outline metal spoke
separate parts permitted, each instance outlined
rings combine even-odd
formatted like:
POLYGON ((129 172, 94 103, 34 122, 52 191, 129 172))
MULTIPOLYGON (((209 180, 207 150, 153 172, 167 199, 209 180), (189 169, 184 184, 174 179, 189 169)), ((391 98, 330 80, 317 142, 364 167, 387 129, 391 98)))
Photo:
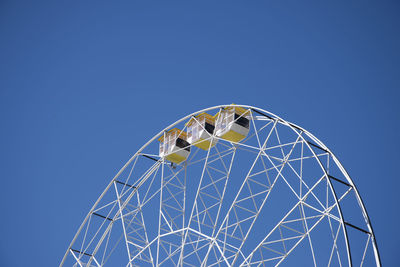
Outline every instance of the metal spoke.
POLYGON ((277 266, 283 263, 291 265, 299 253, 307 260, 307 265, 322 266, 380 265, 380 259, 373 230, 367 213, 357 189, 350 177, 334 154, 319 140, 308 131, 267 111, 249 106, 240 106, 231 104, 208 108, 184 117, 161 131, 134 154, 111 181, 92 207, 80 226, 65 254, 60 266, 149 266, 277 266), (173 128, 181 128, 180 139, 190 132, 190 120, 200 125, 201 131, 210 133, 202 138, 209 148, 193 143, 177 147, 176 153, 187 153, 184 161, 175 161, 161 153, 157 154, 158 139, 165 140, 166 134, 173 128), (224 123, 225 127, 232 127, 229 134, 217 134, 216 125, 203 125, 199 115, 207 111, 210 123, 214 120, 224 123), (232 121, 219 121, 223 113, 232 115, 232 121), (359 235, 349 236, 354 231, 359 235))

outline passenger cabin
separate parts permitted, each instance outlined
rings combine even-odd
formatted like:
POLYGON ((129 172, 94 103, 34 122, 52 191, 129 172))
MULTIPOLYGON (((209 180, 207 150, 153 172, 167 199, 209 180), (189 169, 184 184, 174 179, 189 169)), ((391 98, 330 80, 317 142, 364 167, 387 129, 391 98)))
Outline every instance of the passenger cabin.
POLYGON ((185 131, 175 128, 165 132, 163 136, 159 138, 160 143, 159 152, 159 156, 164 158, 174 163, 179 164, 187 159, 190 153, 190 145, 187 141, 187 135, 185 131))
POLYGON ((249 110, 243 108, 238 106, 230 106, 218 112, 214 117, 216 118, 216 136, 229 141, 235 142, 239 142, 244 139, 247 135, 249 131, 249 119, 246 117, 249 116, 249 110))
POLYGON ((204 150, 207 150, 212 147, 217 143, 217 139, 211 139, 215 129, 215 118, 209 114, 205 113, 201 113, 191 118, 187 124, 188 142, 191 144, 204 150))

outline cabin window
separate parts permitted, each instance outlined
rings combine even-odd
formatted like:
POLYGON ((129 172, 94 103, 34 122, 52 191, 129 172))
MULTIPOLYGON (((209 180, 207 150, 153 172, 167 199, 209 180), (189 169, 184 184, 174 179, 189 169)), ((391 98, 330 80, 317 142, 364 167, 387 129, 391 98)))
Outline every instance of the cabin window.
POLYGON ((241 116, 235 113, 235 122, 239 125, 246 128, 249 128, 249 120, 243 116, 241 116))
POLYGON ((164 155, 164 142, 160 142, 159 146, 160 144, 159 149, 159 153, 160 155, 164 155))
POLYGON ((188 138, 191 138, 193 140, 197 140, 199 138, 200 132, 200 128, 199 130, 200 125, 196 122, 194 122, 190 127, 189 125, 187 132, 188 130, 188 138))
POLYGON ((186 141, 180 138, 177 138, 176 141, 176 146, 181 148, 185 148, 183 149, 186 150, 190 152, 190 144, 186 141))
POLYGON ((172 135, 168 136, 165 151, 168 152, 173 148, 175 141, 175 133, 174 135, 170 136, 172 135))
POLYGON ((205 125, 205 129, 208 133, 213 134, 215 127, 215 126, 206 122, 205 125))
POLYGON ((233 113, 229 111, 225 110, 227 111, 222 111, 219 116, 217 123, 217 128, 220 129, 225 129, 228 125, 229 123, 233 121, 233 113))

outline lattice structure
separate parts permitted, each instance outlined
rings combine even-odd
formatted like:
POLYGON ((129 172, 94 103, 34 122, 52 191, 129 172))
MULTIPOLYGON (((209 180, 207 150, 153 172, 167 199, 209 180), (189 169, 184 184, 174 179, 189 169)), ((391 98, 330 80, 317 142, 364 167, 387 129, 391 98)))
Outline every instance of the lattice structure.
POLYGON ((380 266, 379 254, 370 221, 354 183, 332 152, 309 132, 266 111, 248 106, 240 106, 243 115, 235 116, 235 120, 248 120, 249 128, 247 136, 239 142, 225 139, 214 134, 210 135, 201 149, 192 145, 187 159, 179 164, 170 162, 162 155, 158 154, 158 139, 171 129, 177 127, 185 131, 189 120, 202 112, 215 113, 216 121, 223 110, 234 106, 228 105, 210 108, 189 115, 166 128, 140 149, 115 176, 89 212, 70 245, 60 266, 279 266, 339 266, 380 266))

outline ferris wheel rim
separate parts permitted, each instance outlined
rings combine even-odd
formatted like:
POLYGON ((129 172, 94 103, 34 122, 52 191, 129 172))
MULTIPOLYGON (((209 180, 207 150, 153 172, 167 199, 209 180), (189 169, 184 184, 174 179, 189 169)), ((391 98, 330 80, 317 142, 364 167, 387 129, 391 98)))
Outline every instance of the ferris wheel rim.
MULTIPOLYGON (((226 105, 219 105, 210 107, 197 111, 185 116, 166 127, 147 141, 123 166, 111 180, 92 206, 77 231, 69 245, 59 266, 63 266, 69 252, 89 218, 101 200, 116 180, 135 158, 139 156, 143 150, 165 132, 169 129, 171 129, 176 125, 192 117, 197 114, 211 110, 222 109, 235 106, 249 109, 278 122, 289 127, 292 130, 297 133, 296 129, 302 132, 312 140, 322 149, 331 155, 335 163, 340 169, 347 181, 353 188, 367 227, 371 236, 371 241, 373 246, 375 261, 377 266, 381 266, 380 255, 376 239, 371 222, 363 201, 355 184, 346 170, 333 152, 320 140, 307 130, 302 127, 283 119, 275 114, 271 112, 254 106, 237 104, 230 104, 226 105)), ((346 231, 346 224, 336 196, 335 195, 335 200, 338 204, 340 216, 342 221, 342 225, 348 249, 349 265, 352 266, 351 254, 348 242, 348 237, 346 231)), ((335 191, 332 187, 334 193, 335 191)))

